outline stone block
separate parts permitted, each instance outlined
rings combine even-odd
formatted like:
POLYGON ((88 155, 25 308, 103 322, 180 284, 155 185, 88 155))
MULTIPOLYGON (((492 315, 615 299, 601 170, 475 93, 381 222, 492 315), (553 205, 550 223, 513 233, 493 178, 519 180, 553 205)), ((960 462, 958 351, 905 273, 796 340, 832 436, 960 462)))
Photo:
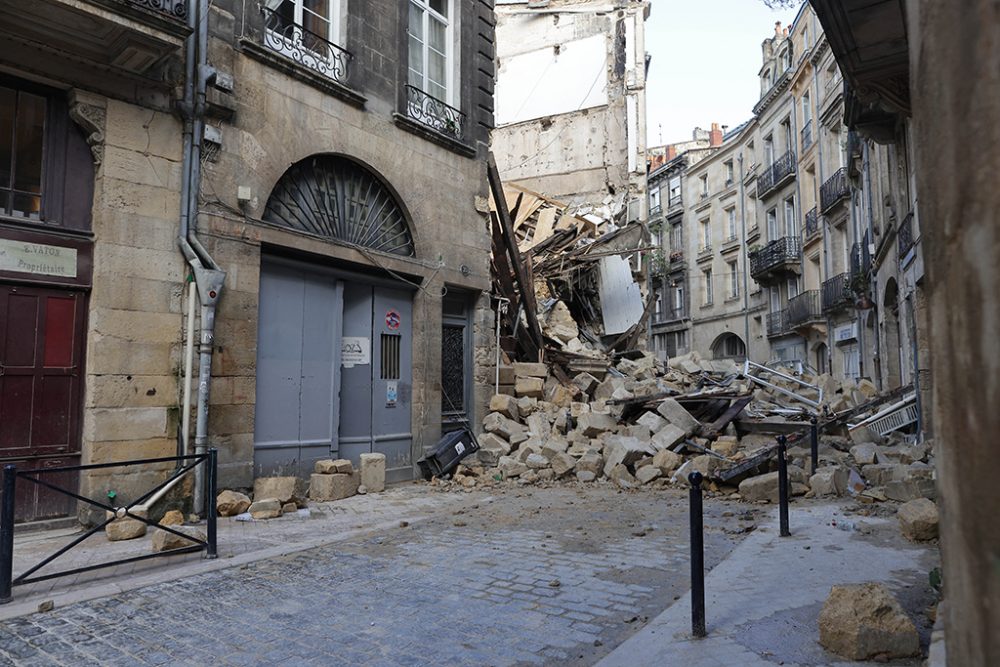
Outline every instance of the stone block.
POLYGON ((897 480, 902 480, 906 478, 907 470, 906 466, 898 464, 886 463, 864 465, 860 471, 870 486, 882 486, 897 480))
POLYGON ((580 416, 577 423, 577 428, 587 437, 593 438, 615 429, 618 423, 609 415, 591 412, 580 416))
POLYGON ((326 459, 318 461, 314 464, 314 472, 318 474, 337 474, 335 473, 349 474, 353 473, 353 465, 349 459, 326 459))
POLYGON ((480 434, 477 439, 480 447, 477 456, 479 460, 484 466, 493 467, 498 465, 500 459, 510 453, 511 449, 511 445, 501 437, 495 433, 480 434))
POLYGON ((582 372, 573 377, 574 383, 585 395, 590 396, 600 383, 591 373, 582 372))
POLYGON ((747 478, 740 483, 738 489, 740 498, 748 502, 768 501, 773 502, 778 502, 778 472, 771 472, 763 475, 747 478))
POLYGON ((642 484, 646 484, 662 476, 662 472, 660 468, 651 464, 652 465, 647 465, 640 468, 636 471, 635 478, 642 484))
POLYGON ((502 438, 509 441, 512 435, 524 430, 520 424, 506 417, 499 413, 491 413, 483 419, 484 430, 490 433, 493 433, 502 438))
POLYGON ((564 408, 570 407, 576 397, 577 392, 559 383, 557 383, 546 392, 547 400, 555 405, 564 408))
POLYGON ((597 477, 603 472, 604 462, 603 458, 600 454, 594 453, 587 453, 578 460, 575 465, 575 469, 578 473, 582 471, 593 473, 597 477))
POLYGON ((552 435, 545 443, 542 447, 541 453, 547 458, 551 458, 557 454, 565 453, 569 447, 569 442, 561 436, 557 435, 552 435))
POLYGON ((606 473, 608 478, 618 486, 623 489, 634 489, 640 486, 639 482, 629 471, 626 465, 622 464, 618 464, 610 468, 606 473))
POLYGON ((355 495, 360 485, 360 475, 356 473, 352 474, 339 474, 313 474, 310 479, 309 498, 316 501, 334 501, 350 497, 355 495))
POLYGON ((819 616, 819 641, 823 647, 840 656, 853 660, 868 660, 878 657, 882 659, 906 658, 920 655, 920 642, 916 627, 898 602, 884 585, 876 583, 833 586, 819 616))
POLYGON ((655 412, 645 412, 636 422, 637 424, 646 426, 652 433, 656 433, 669 424, 664 418, 655 412))
POLYGON ((549 464, 557 477, 562 477, 574 469, 578 460, 566 453, 559 452, 549 458, 549 464))
POLYGON ((876 463, 876 447, 874 443, 863 443, 852 446, 849 452, 859 466, 863 466, 876 463))
POLYGON ((233 516, 246 512, 251 504, 251 499, 246 495, 242 493, 230 490, 224 490, 217 496, 216 503, 217 514, 224 517, 233 516))
POLYGON ((591 471, 587 470, 577 470, 575 474, 578 481, 583 482, 591 482, 597 479, 597 474, 591 471))
POLYGON ((686 435, 690 435, 696 431, 700 425, 698 421, 682 406, 674 399, 670 398, 666 398, 657 406, 657 412, 671 424, 679 428, 684 431, 686 435))
POLYGON ((360 484, 364 486, 369 493, 377 493, 381 492, 385 489, 386 467, 386 458, 385 454, 379 453, 364 453, 360 455, 360 484))
POLYGON ((605 474, 610 478, 611 470, 620 465, 630 465, 647 456, 651 456, 656 453, 649 444, 632 437, 615 435, 608 438, 605 445, 604 452, 605 463, 604 468, 605 474))
POLYGON ((257 520, 276 518, 281 516, 283 503, 277 498, 271 497, 269 498, 261 498, 253 502, 250 506, 248 510, 252 517, 257 520))
POLYGON ((932 499, 936 499, 936 489, 935 482, 931 479, 907 479, 889 482, 885 486, 885 494, 888 499, 905 502, 922 498, 932 499))
POLYGON ((184 523, 184 516, 182 512, 178 510, 170 510, 165 513, 158 523, 162 525, 174 526, 183 525, 184 523))
POLYGON ((299 507, 294 503, 290 502, 285 504, 281 507, 281 511, 282 515, 296 513, 299 507))
POLYGON ((490 398, 489 409, 492 412, 497 412, 510 419, 515 420, 519 419, 520 415, 517 399, 511 396, 504 394, 495 394, 490 398))
POLYGON ((815 496, 841 496, 845 493, 847 488, 848 474, 847 470, 841 467, 829 467, 819 469, 809 478, 809 486, 815 496))
POLYGON ((723 456, 730 457, 734 455, 738 450, 739 446, 739 440, 734 436, 721 436, 713 443, 712 450, 723 456))
POLYGON ((304 502, 306 495, 303 481, 297 477, 289 476, 281 477, 265 477, 257 478, 254 483, 254 499, 267 498, 276 498, 282 505, 288 502, 295 502, 299 504, 304 502))
MULTIPOLYGON (((192 540, 162 529, 156 529, 153 533, 151 544, 152 552, 161 552, 191 546, 196 546, 196 542, 192 540)), ((195 526, 177 526, 172 529, 196 540, 204 541, 207 539, 205 531, 195 526)))
POLYGON ((541 378, 531 377, 518 377, 515 383, 515 396, 522 397, 542 398, 544 394, 544 382, 541 378))
POLYGON ((938 537, 939 518, 938 510, 934 502, 925 498, 920 498, 903 503, 897 511, 897 516, 903 536, 912 541, 925 541, 934 539, 938 537))
POLYGON ((504 478, 511 478, 518 477, 530 469, 525 464, 510 456, 500 456, 497 466, 504 478))
MULTIPOLYGON (((109 541, 120 541, 138 538, 144 536, 147 531, 147 524, 139 519, 125 516, 112 520, 105 528, 106 535, 109 541)), ((148 518, 147 510, 135 508, 129 511, 136 516, 148 518)), ((106 513, 110 516, 112 512, 106 513)))
POLYGON ((528 417, 531 414, 537 410, 538 400, 535 398, 525 396, 517 399, 518 412, 521 419, 528 417))
POLYGON ((624 389, 624 379, 614 376, 609 376, 593 390, 593 398, 595 401, 599 400, 604 401, 611 399, 615 392, 619 389, 624 389))
POLYGON ((652 447, 656 450, 662 450, 671 448, 684 440, 687 436, 684 430, 672 424, 668 424, 652 436, 651 443, 652 447))
POLYGON ((652 465, 657 466, 665 476, 670 476, 684 463, 684 457, 667 449, 663 449, 655 453, 652 460, 652 465))
POLYGON ((552 428, 548 416, 544 413, 537 412, 528 416, 526 421, 527 429, 531 436, 544 441, 549 438, 552 428))
POLYGON ((535 470, 543 469, 549 467, 549 461, 542 454, 530 453, 523 461, 528 468, 535 470))
POLYGON ((515 362, 513 365, 514 373, 516 378, 538 378, 545 379, 548 375, 548 369, 546 364, 537 362, 515 362))

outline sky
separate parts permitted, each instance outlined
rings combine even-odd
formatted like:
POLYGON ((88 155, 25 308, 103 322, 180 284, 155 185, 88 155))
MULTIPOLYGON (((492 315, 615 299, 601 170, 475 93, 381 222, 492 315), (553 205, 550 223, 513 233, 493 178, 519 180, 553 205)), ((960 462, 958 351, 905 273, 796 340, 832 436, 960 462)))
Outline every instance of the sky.
POLYGON ((647 108, 647 144, 653 146, 689 140, 694 126, 708 129, 713 121, 733 128, 750 118, 760 92, 758 73, 761 66, 761 42, 773 34, 775 21, 788 25, 795 18, 796 10, 771 10, 759 0, 652 0, 651 14, 645 25, 646 51, 652 56, 646 88, 647 108))

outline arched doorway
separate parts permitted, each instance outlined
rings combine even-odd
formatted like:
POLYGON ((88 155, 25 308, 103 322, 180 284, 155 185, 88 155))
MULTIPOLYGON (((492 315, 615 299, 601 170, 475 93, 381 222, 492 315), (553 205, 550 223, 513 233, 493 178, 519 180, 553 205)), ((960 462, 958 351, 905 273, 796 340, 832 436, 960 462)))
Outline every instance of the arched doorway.
POLYGON ((901 385, 902 351, 900 345, 898 287, 894 278, 890 278, 885 289, 883 304, 882 332, 884 343, 884 360, 885 386, 887 390, 897 389, 901 385))
POLYGON ((814 350, 814 363, 818 374, 822 375, 829 372, 829 363, 828 365, 829 353, 828 346, 824 343, 819 343, 814 350))
POLYGON ((746 356, 746 346, 743 340, 737 335, 733 333, 725 333, 716 338, 711 348, 714 359, 744 359, 746 356))
MULTIPOLYGON (((358 272, 357 267, 332 260, 293 259, 275 252, 262 255, 258 298, 256 407, 254 429, 254 476, 281 475, 309 476, 317 459, 346 458, 359 465, 362 453, 384 453, 388 481, 412 478, 412 381, 413 293, 406 284, 358 272)), ((364 165, 343 156, 318 154, 293 165, 274 186, 263 215, 264 222, 359 250, 368 258, 374 251, 408 257, 416 253, 406 211, 385 180, 364 165)))

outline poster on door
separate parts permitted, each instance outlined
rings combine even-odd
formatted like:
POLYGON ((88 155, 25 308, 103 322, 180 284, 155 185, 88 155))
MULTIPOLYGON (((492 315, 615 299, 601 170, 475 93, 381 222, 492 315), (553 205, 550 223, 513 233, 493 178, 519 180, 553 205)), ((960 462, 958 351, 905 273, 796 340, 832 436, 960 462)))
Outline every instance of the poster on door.
POLYGON ((386 407, 396 407, 398 399, 398 381, 388 381, 386 387, 386 407))
POLYGON ((368 365, 370 362, 370 339, 367 337, 345 337, 342 338, 341 353, 341 365, 345 368, 352 368, 358 365, 368 365))

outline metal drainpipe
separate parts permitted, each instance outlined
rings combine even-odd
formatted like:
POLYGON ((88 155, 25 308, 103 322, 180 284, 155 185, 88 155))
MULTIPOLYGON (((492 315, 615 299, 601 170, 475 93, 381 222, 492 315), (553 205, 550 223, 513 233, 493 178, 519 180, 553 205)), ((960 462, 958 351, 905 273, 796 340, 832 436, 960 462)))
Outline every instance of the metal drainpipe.
MULTIPOLYGON (((866 141, 864 145, 864 166, 867 197, 868 219, 868 238, 870 243, 874 243, 873 191, 871 177, 870 144, 866 141)), ((879 331, 878 288, 877 280, 872 280, 871 284, 872 298, 874 304, 875 320, 873 328, 874 340, 874 353, 875 359, 880 359, 881 352, 879 331)), ((882 385, 881 373, 879 372, 874 375, 877 388, 881 391, 882 385)), ((880 362, 874 365, 873 372, 881 368, 880 362)))
POLYGON ((746 246, 747 238, 746 229, 745 196, 744 158, 742 150, 738 155, 740 185, 739 187, 741 227, 743 256, 743 290, 744 312, 744 330, 746 349, 746 358, 751 360, 750 349, 749 318, 749 304, 748 271, 749 258, 746 254, 746 246))
MULTIPOLYGON (((821 188, 824 182, 824 160, 823 132, 825 127, 822 121, 820 112, 822 108, 820 95, 819 82, 816 65, 814 63, 813 72, 813 85, 816 108, 815 120, 817 125, 816 139, 817 143, 817 170, 818 176, 816 197, 817 209, 817 218, 821 222, 822 236, 822 253, 823 257, 821 281, 821 304, 822 302, 822 283, 830 279, 828 220, 822 210, 821 188)), ((833 365, 833 319, 832 314, 828 312, 826 317, 827 331, 827 371, 830 376, 834 376, 833 365)))
MULTIPOLYGON (((188 25, 192 30, 186 46, 186 76, 184 100, 180 106, 185 119, 179 245, 194 274, 201 304, 201 330, 199 350, 199 376, 195 444, 195 455, 207 452, 207 426, 211 376, 211 365, 214 337, 215 311, 225 276, 200 242, 196 233, 201 174, 201 138, 203 134, 206 86, 214 72, 207 66, 208 0, 198 0, 189 8, 188 25)), ((204 465, 195 467, 194 512, 202 515, 205 501, 203 490, 204 465)))
MULTIPOLYGON (((858 206, 857 197, 858 193, 854 191, 851 197, 851 220, 853 241, 851 246, 857 244, 859 253, 858 260, 859 270, 863 271, 862 259, 863 255, 858 237, 858 206)), ((863 321, 865 311, 858 309, 856 317, 856 323, 858 330, 857 336, 859 356, 858 363, 858 374, 859 380, 864 374, 864 349, 865 343, 863 321)))

